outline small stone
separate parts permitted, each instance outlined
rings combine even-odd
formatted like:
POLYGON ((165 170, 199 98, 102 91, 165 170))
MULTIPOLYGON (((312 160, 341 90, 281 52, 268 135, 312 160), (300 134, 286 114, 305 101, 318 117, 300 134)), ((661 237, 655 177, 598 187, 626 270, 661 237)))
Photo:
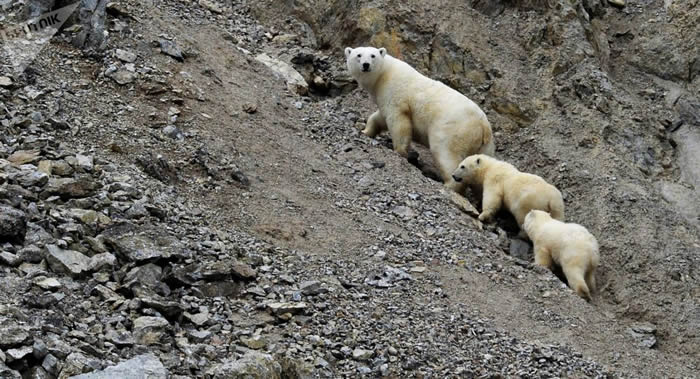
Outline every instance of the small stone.
POLYGON ((247 113, 252 114, 257 112, 257 104, 253 103, 244 103, 242 107, 243 110, 247 113))
POLYGON ((360 361, 365 361, 370 359, 374 355, 374 351, 357 348, 352 351, 352 355, 353 359, 360 361))
POLYGON ((62 287, 62 285, 57 279, 53 278, 44 278, 38 277, 34 279, 34 284, 41 288, 45 290, 54 290, 58 289, 62 287))
POLYGON ((113 343, 117 346, 122 347, 131 346, 135 344, 135 341, 130 332, 126 330, 119 330, 109 329, 105 335, 105 339, 113 343))
POLYGON ((137 74, 133 72, 124 69, 120 69, 113 72, 106 76, 108 76, 118 84, 121 85, 131 84, 137 78, 137 74))
POLYGON ((200 5, 208 9, 212 12, 217 14, 221 14, 223 12, 220 6, 217 4, 211 1, 207 0, 199 0, 199 5, 200 5))
POLYGON ((248 280, 256 279, 257 273, 253 268, 246 264, 241 262, 236 261, 232 265, 232 272, 233 276, 239 279, 248 280))
POLYGON ((33 352, 32 353, 35 358, 39 360, 43 359, 48 353, 49 351, 47 345, 41 340, 38 339, 33 342, 32 348, 33 352))
POLYGON ((169 322, 165 319, 161 317, 142 316, 134 320, 133 325, 133 334, 137 343, 144 345, 150 345, 162 343, 162 337, 167 329, 170 327, 169 322))
POLYGON ((12 79, 10 77, 4 76, 0 76, 0 87, 10 87, 13 83, 12 79))
POLYGON ((328 291, 322 287, 321 282, 317 281, 305 281, 300 284, 299 289, 304 295, 311 296, 317 295, 323 293, 328 291))
POLYGON ((264 348, 267 344, 267 342, 265 339, 258 335, 259 336, 247 337, 243 336, 239 339, 243 344, 252 349, 257 350, 264 348))
POLYGON ((426 271, 427 269, 427 267, 423 266, 415 266, 410 268, 410 271, 416 273, 422 273, 426 271))
POLYGON ((163 128, 162 132, 167 136, 175 140, 182 140, 184 139, 184 135, 180 129, 173 125, 168 125, 163 128))
POLYGON ((545 291, 542 296, 544 298, 548 298, 552 296, 552 292, 550 291, 545 291))
POLYGON ((212 335, 212 333, 208 331, 204 330, 203 331, 197 330, 193 330, 187 332, 189 339, 196 343, 203 343, 210 339, 212 335))
POLYGON ((621 8, 625 6, 626 4, 625 0, 608 0, 608 4, 609 3, 614 6, 619 7, 621 8))
POLYGON ((188 319, 194 324, 198 326, 202 326, 208 322, 210 317, 208 312, 202 312, 195 314, 191 314, 187 312, 186 311, 183 315, 188 319))
POLYGON ((303 107, 303 102, 299 101, 298 101, 294 103, 295 108, 301 110, 303 107))
POLYGON ((18 167, 25 164, 33 162, 39 158, 40 151, 36 150, 19 150, 12 153, 8 158, 7 156, 7 161, 18 167))
POLYGON ((307 304, 304 302, 276 302, 267 304, 268 309, 270 310, 272 314, 277 315, 281 315, 287 313, 295 314, 302 313, 307 308, 307 304))
POLYGON ((168 55, 172 57, 181 62, 185 60, 181 50, 177 46, 174 42, 165 39, 161 39, 159 42, 161 53, 168 55))
POLYGON ((116 57, 120 60, 128 63, 132 63, 136 61, 137 55, 134 53, 130 51, 120 49, 116 49, 115 53, 116 57))
POLYGON ((397 206, 392 209, 392 212, 397 215, 403 217, 408 218, 412 218, 416 216, 416 213, 410 208, 406 206, 397 206))
POLYGON ((46 191, 52 194, 61 196, 63 198, 81 198, 94 195, 100 185, 87 175, 75 178, 50 178, 47 186, 46 191))

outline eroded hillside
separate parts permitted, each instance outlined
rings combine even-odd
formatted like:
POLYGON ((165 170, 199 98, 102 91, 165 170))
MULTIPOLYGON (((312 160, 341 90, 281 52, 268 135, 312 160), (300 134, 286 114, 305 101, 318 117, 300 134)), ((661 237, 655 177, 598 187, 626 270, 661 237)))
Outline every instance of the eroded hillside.
POLYGON ((699 110, 698 2, 632 2, 621 8, 597 1, 570 2, 394 1, 307 1, 289 2, 123 2, 109 9, 107 47, 100 53, 83 53, 56 36, 22 75, 1 87, 0 192, 2 215, 0 366, 4 376, 65 377, 98 370, 137 356, 127 370, 149 369, 162 377, 301 377, 429 377, 498 375, 693 377, 698 370, 700 313, 697 169, 699 110), (600 294, 592 305, 578 298, 554 275, 530 269, 531 252, 519 241, 506 218, 487 226, 455 207, 432 176, 429 152, 419 147, 421 170, 392 153, 387 136, 372 141, 357 131, 374 107, 344 72, 343 46, 382 45, 423 72, 460 90, 483 107, 495 129, 499 156, 554 183, 564 192, 568 219, 586 225, 601 241, 600 294), (261 53, 294 66, 311 86, 304 97, 257 59, 261 53))

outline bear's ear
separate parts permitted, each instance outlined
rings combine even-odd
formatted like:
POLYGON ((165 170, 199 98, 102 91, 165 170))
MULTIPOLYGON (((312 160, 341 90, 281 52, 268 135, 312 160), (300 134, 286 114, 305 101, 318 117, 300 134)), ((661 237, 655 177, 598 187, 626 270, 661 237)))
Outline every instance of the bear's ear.
POLYGON ((352 52, 352 48, 348 47, 346 47, 344 51, 345 53, 346 59, 352 52))
POLYGON ((382 47, 382 48, 379 49, 379 52, 382 57, 384 57, 386 54, 386 49, 382 47))

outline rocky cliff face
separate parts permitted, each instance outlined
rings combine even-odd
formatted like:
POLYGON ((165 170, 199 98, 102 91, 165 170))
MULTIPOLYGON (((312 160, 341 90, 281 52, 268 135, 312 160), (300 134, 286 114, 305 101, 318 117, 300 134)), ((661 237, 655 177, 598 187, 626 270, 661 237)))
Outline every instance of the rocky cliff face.
MULTIPOLYGON (((21 75, 0 71, 0 320, 0 377, 104 377, 148 374, 152 377, 435 377, 497 375, 516 376, 693 376, 697 371, 700 285, 699 175, 700 92, 697 1, 384 1, 171 1, 106 3, 104 50, 80 51, 72 43, 82 32, 74 27, 59 33, 21 75), (600 293, 591 305, 578 298, 555 275, 531 269, 531 246, 517 239, 506 214, 490 226, 479 223, 470 209, 459 210, 435 180, 429 151, 419 147, 418 168, 392 153, 387 136, 371 141, 357 131, 373 106, 345 72, 342 47, 380 44, 427 75, 446 82, 480 104, 495 127, 499 156, 556 184, 565 195, 568 219, 586 225, 601 241, 600 293)), ((3 11, 15 12, 22 4, 0 2, 3 11)))

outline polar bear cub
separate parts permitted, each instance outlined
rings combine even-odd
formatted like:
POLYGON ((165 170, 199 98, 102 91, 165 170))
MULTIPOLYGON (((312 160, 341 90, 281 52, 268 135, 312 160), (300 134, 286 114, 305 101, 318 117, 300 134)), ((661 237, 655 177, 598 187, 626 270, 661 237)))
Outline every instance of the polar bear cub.
POLYGON ((479 153, 494 155, 494 140, 490 124, 485 114, 475 103, 459 92, 438 81, 426 77, 404 62, 389 55, 385 48, 365 47, 352 48, 348 47, 345 51, 347 67, 350 73, 371 96, 378 108, 368 119, 363 134, 373 137, 385 130, 389 131, 395 151, 407 159, 411 140, 429 148, 438 166, 445 185, 459 193, 463 191, 464 185, 453 181, 450 174, 465 157, 479 153))
POLYGON ((520 172, 511 164, 482 154, 478 154, 465 158, 452 173, 453 179, 458 182, 464 181, 482 192, 482 211, 479 216, 479 220, 488 222, 504 205, 516 219, 523 237, 522 226, 526 215, 533 209, 543 210, 552 214, 555 219, 564 221, 564 205, 562 196, 559 190, 537 175, 520 172))
POLYGON ((565 223, 554 219, 546 212, 534 209, 525 216, 524 228, 534 245, 535 263, 551 270, 553 262, 561 266, 569 285, 578 295, 590 302, 592 293, 596 290, 595 272, 599 264, 599 248, 596 238, 583 226, 573 223, 565 223))

